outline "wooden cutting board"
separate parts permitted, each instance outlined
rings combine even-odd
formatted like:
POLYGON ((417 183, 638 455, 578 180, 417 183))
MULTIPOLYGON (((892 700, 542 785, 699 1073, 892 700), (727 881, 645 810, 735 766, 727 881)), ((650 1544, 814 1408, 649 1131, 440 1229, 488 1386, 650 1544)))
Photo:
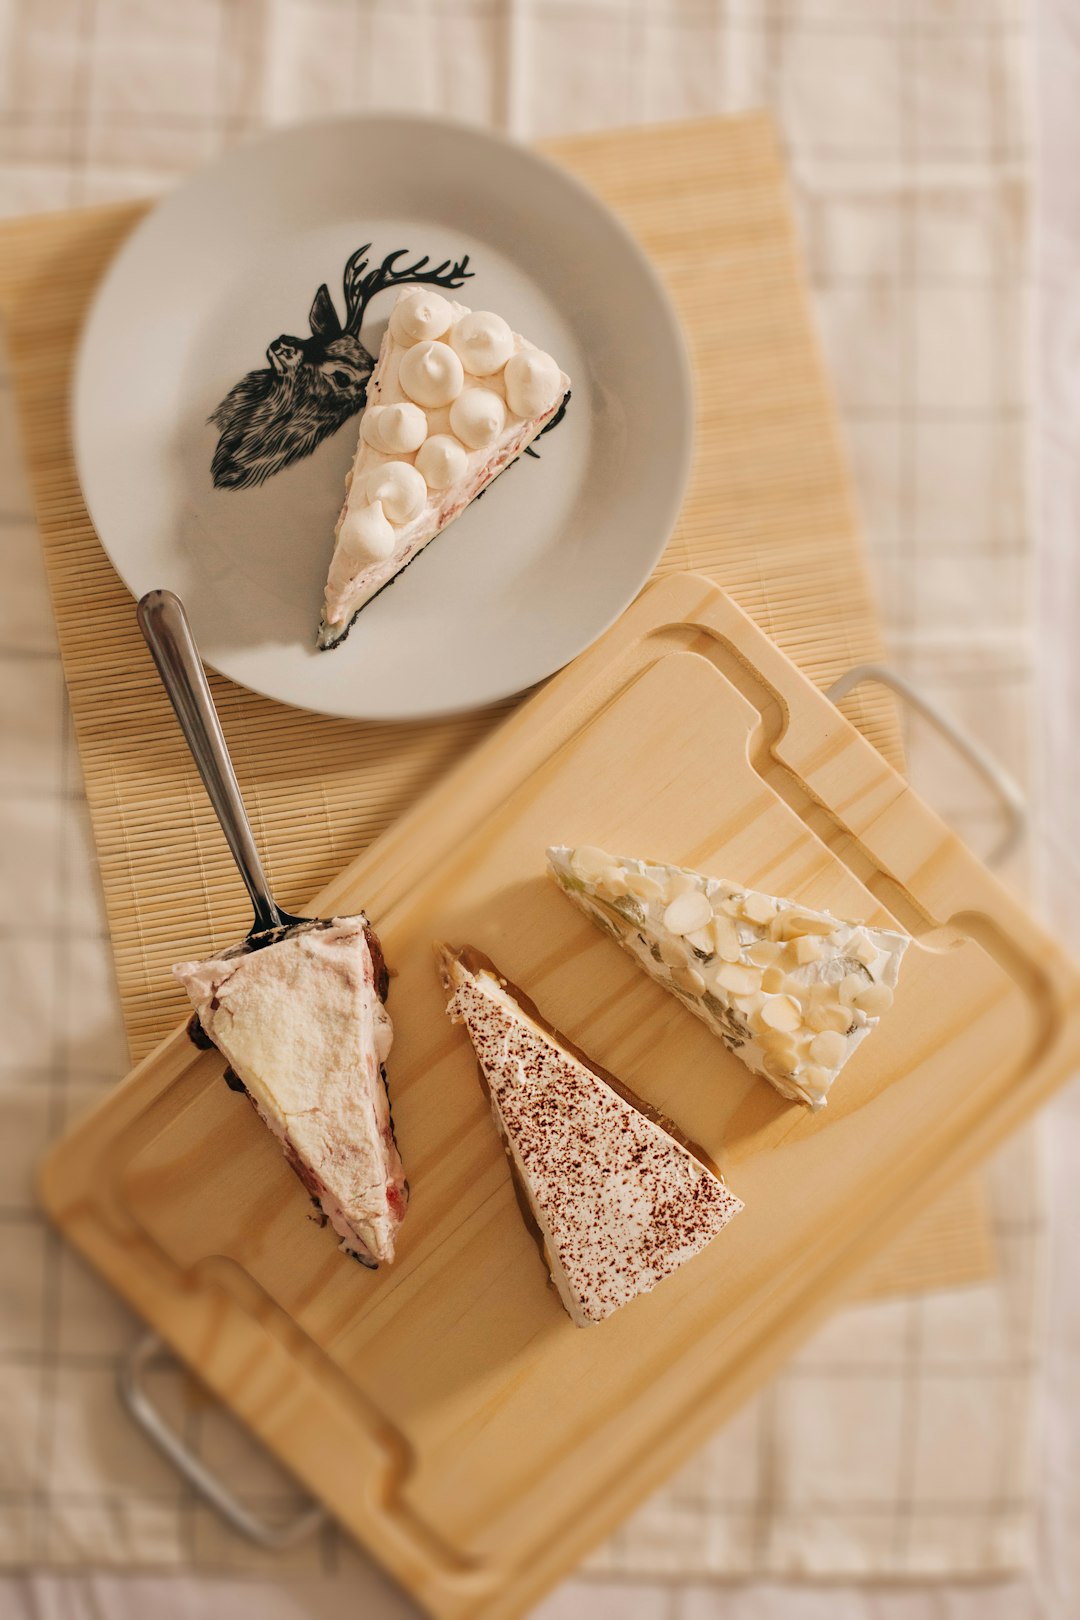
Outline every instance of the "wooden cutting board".
POLYGON ((46 1163, 42 1196, 61 1228, 233 1409, 435 1616, 484 1620, 520 1615, 783 1362, 888 1238, 1012 1131, 1080 1061, 1080 973, 858 733, 719 588, 697 575, 676 575, 654 584, 614 628, 315 901, 320 914, 367 907, 394 968, 390 1081, 397 1133, 414 1193, 397 1264, 371 1275, 340 1254, 250 1107, 223 1085, 218 1055, 196 1052, 181 1031, 165 1041, 46 1163), (710 1249, 659 1289, 595 1329, 575 1330, 561 1311, 518 1207, 465 1037, 447 1022, 430 952, 434 936, 481 946, 571 1037, 714 1154, 747 1208, 710 1249), (850 1062, 821 1116, 784 1103, 575 911, 544 876, 544 846, 588 841, 686 864, 913 934, 893 1013, 850 1062))

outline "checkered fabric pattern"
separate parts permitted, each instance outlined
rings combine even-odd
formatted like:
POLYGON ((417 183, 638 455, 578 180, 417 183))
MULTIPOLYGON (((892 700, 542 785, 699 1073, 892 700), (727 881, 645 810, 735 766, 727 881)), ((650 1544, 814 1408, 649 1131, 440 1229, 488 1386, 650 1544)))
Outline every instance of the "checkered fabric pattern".
MULTIPOLYGON (((1024 776, 1031 695, 1023 364, 1027 180, 1022 74, 1025 13, 1015 0, 281 0, 0 0, 0 211, 77 207, 162 190, 235 139, 269 124, 363 108, 413 107, 509 126, 527 137, 771 104, 784 130, 817 310, 842 410, 891 648, 898 663, 1024 776)), ((126 1068, 77 763, 6 386, 0 378, 0 860, 3 879, 2 970, 10 994, 0 1072, 0 1563, 333 1571, 354 1555, 333 1532, 272 1560, 230 1536, 129 1426, 112 1395, 116 1364, 137 1328, 34 1212, 30 1170, 43 1145, 126 1068)), ((1040 1189, 1030 1137, 992 1175, 1000 1281, 954 1293, 864 1306, 839 1314, 797 1361, 592 1561, 597 1574, 931 1575, 994 1573, 1023 1565, 1031 1548, 1031 1397, 1039 1353, 1040 1189)), ((288 1508, 290 1485, 221 1415, 191 1404, 179 1375, 162 1384, 189 1438, 254 1507, 288 1508)), ((992 811, 966 771, 917 729, 907 739, 916 783, 980 848, 990 844, 992 811)))

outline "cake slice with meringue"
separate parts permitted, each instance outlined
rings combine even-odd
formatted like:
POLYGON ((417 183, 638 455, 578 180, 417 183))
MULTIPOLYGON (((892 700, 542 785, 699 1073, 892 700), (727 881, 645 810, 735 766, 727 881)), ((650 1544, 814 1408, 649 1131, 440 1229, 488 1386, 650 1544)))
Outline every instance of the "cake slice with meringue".
POLYGON ((468 308, 425 286, 402 289, 394 306, 369 385, 357 449, 336 528, 317 645, 325 651, 342 643, 357 615, 552 422, 568 397, 571 382, 553 358, 513 331, 500 314, 468 308))
POLYGON ((843 1066, 891 1008, 908 935, 854 921, 689 868, 612 855, 594 846, 558 847, 547 849, 550 872, 567 897, 626 950, 645 971, 707 1025, 753 1072, 766 1078, 784 1098, 821 1109, 843 1066))
POLYGON ((370 1268, 394 1259, 396 1235, 406 1211, 408 1188, 394 1136, 384 1069, 394 1033, 385 1007, 389 978, 378 939, 363 912, 326 921, 308 921, 252 938, 212 959, 179 963, 172 969, 196 1010, 188 1032, 199 1047, 216 1046, 227 1061, 226 1078, 232 1089, 246 1092, 260 1118, 278 1139, 287 1160, 347 1252, 370 1268))
POLYGON ((578 1328, 599 1323, 664 1280, 703 1251, 743 1206, 702 1152, 678 1136, 675 1129, 545 1023, 538 1012, 478 951, 437 946, 435 951, 452 1022, 465 1026, 479 1063, 481 1076, 515 1181, 563 1307, 578 1328))

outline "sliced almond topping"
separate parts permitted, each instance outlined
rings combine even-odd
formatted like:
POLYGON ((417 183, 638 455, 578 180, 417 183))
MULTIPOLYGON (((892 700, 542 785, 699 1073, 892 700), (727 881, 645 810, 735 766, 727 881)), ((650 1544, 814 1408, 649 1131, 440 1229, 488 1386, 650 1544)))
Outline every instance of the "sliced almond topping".
POLYGON ((681 871, 674 871, 669 875, 668 884, 668 894, 670 901, 692 892, 699 892, 696 879, 689 873, 681 871))
POLYGON ((737 919, 743 916, 743 896, 739 894, 729 894, 718 902, 720 911, 730 917, 737 919))
POLYGON ((720 988, 736 995, 749 995, 760 987, 761 973, 759 969, 750 965, 725 963, 715 971, 714 983, 720 988))
POLYGON ((797 1077, 798 1083, 807 1096, 814 1108, 819 1108, 825 1103, 832 1077, 828 1072, 817 1066, 812 1065, 800 1070, 797 1077))
POLYGON ((844 1005, 849 1007, 855 1005, 858 997, 862 992, 869 987, 866 977, 860 973, 848 973, 839 983, 837 987, 837 994, 840 1002, 844 1005))
POLYGON ((777 963, 771 963, 763 969, 761 980, 762 989, 769 994, 777 994, 785 989, 788 977, 783 968, 777 963))
POLYGON ((764 967, 779 961, 783 954, 783 947, 781 943, 769 940, 757 941, 747 948, 746 954, 749 959, 760 966, 764 967))
POLYGON ((679 988, 689 993, 699 995, 705 991, 705 980, 701 973, 691 966, 672 967, 672 982, 679 988))
POLYGON ((780 921, 783 938, 789 940, 804 936, 813 935, 825 936, 834 932, 835 925, 831 920, 811 915, 793 908, 780 914, 780 921))
POLYGON ((664 890, 661 884, 649 874, 633 872, 626 872, 626 888, 629 893, 644 901, 658 900, 664 898, 664 890))
POLYGON ((855 997, 853 1005, 860 1011, 871 1017, 879 1017, 890 1009, 893 1003, 894 997, 893 991, 889 986, 882 984, 870 984, 861 989, 855 997))
POLYGON ((703 892, 693 889, 678 895, 670 901, 663 915, 663 925, 670 932, 677 935, 684 935, 705 927, 712 919, 712 907, 703 892))
POLYGON ((754 892, 746 895, 743 901, 743 915, 750 921, 760 925, 770 922, 777 912, 777 904, 775 900, 766 895, 754 892))
POLYGON ((624 895, 627 891, 626 875, 622 868, 616 865, 612 865, 604 871, 596 882, 598 888, 602 889, 605 894, 617 897, 624 895))
POLYGON ((847 1047, 843 1035, 836 1031, 826 1030, 816 1035, 810 1044, 809 1054, 813 1062, 828 1069, 835 1069, 843 1060, 847 1047))
POLYGON ((871 940, 864 937, 856 941, 849 948, 849 953, 868 967, 876 961, 878 954, 877 948, 871 940))
POLYGON ((712 956, 715 950, 711 926, 693 930, 693 931, 685 936, 687 943, 706 956, 712 956))
POLYGON ((737 962, 741 960, 742 952, 737 928, 733 919, 721 914, 715 914, 712 919, 710 927, 715 949, 722 959, 727 962, 737 962))
POLYGON ((755 1019, 764 1003, 766 998, 759 990, 746 995, 731 995, 731 1005, 749 1020, 755 1019))
POLYGON ((798 1029, 802 1021, 801 1009, 797 1000, 789 995, 777 994, 769 997, 761 1009, 760 1017, 763 1023, 771 1029, 789 1033, 798 1029))
POLYGON ((593 883, 601 879, 606 871, 613 865, 612 858, 607 852, 595 846, 586 845, 575 848, 571 855, 571 865, 577 876, 587 883, 593 883))
POLYGON ((659 950, 662 961, 674 968, 686 967, 689 962, 689 950, 680 938, 664 935, 659 939, 659 950))
POLYGON ((767 1051, 763 1060, 763 1071, 772 1078, 789 1083, 793 1076, 793 1063, 783 1055, 767 1051))
POLYGON ((820 937, 812 935, 804 935, 795 939, 793 943, 794 953, 797 963, 803 965, 822 958, 825 953, 825 946, 823 941, 820 937))
POLYGON ((828 1032, 845 1033, 851 1025, 851 1015, 849 1009, 833 1002, 819 1000, 811 1003, 807 1010, 805 1017, 806 1025, 812 1030, 818 1032, 828 1032))
POLYGON ((760 1027, 759 1040, 763 1052, 770 1054, 784 1063, 789 1070, 794 1070, 798 1064, 798 1049, 795 1042, 788 1033, 774 1030, 764 1026, 759 1012, 756 1022, 760 1027))

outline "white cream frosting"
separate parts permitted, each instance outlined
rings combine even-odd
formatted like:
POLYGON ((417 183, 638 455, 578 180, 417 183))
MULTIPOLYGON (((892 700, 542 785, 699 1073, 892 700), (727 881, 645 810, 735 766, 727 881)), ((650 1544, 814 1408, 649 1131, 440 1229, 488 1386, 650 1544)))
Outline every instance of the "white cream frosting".
POLYGON ((255 951, 178 965, 172 970, 187 991, 203 1027, 244 1084, 259 1114, 303 1169, 307 1186, 348 1248, 378 1261, 393 1260, 396 1233, 404 1214, 407 1188, 393 1137, 387 1096, 380 1071, 392 1044, 392 1025, 377 995, 374 965, 365 934, 365 917, 336 918, 331 926, 298 932, 255 951))
POLYGON ((508 324, 501 316, 489 311, 472 311, 455 322, 450 333, 450 342, 459 356, 466 371, 475 376, 486 377, 501 371, 514 353, 514 335, 508 324))
POLYGON ((369 406, 362 419, 361 431, 366 442, 381 452, 396 455, 412 453, 419 449, 428 433, 428 419, 423 409, 417 404, 405 402, 393 404, 369 406))
POLYGON ((409 522, 420 511, 427 497, 427 486, 424 478, 412 464, 399 460, 391 460, 373 468, 366 478, 364 492, 369 503, 380 505, 385 516, 392 525, 399 526, 409 522))
POLYGON ((439 961, 452 1021, 465 1024, 486 1078, 492 1110, 542 1238, 553 1281, 570 1317, 579 1328, 601 1321, 634 1298, 649 1291, 701 1251, 743 1206, 712 1170, 535 1022, 490 971, 471 972, 452 952, 442 948, 439 961))
POLYGON ((474 450, 484 448, 492 444, 505 429, 507 414, 505 404, 499 395, 487 387, 475 386, 464 390, 451 406, 450 421, 454 433, 465 445, 474 450))
POLYGON ((395 529, 385 515, 381 501, 357 506, 350 504, 339 534, 339 543, 359 562, 384 560, 393 553, 396 543, 395 529))
POLYGON ((564 387, 563 376, 557 364, 551 356, 538 349, 521 349, 508 360, 504 373, 507 401, 511 411, 520 417, 533 418, 548 410, 564 387))
POLYGON ((417 343, 402 355, 399 370, 400 385, 409 399, 424 407, 438 407, 448 404, 459 396, 464 384, 464 371, 459 357, 448 344, 432 340, 417 343))
POLYGON ((451 304, 433 289, 418 287, 401 293, 390 315, 389 328, 396 341, 404 347, 409 347, 421 341, 442 338, 452 323, 453 313, 451 304))
POLYGON ((425 441, 417 455, 415 465, 429 487, 434 490, 443 490, 464 477, 468 467, 468 454, 463 445, 453 435, 440 433, 431 436, 425 441))

